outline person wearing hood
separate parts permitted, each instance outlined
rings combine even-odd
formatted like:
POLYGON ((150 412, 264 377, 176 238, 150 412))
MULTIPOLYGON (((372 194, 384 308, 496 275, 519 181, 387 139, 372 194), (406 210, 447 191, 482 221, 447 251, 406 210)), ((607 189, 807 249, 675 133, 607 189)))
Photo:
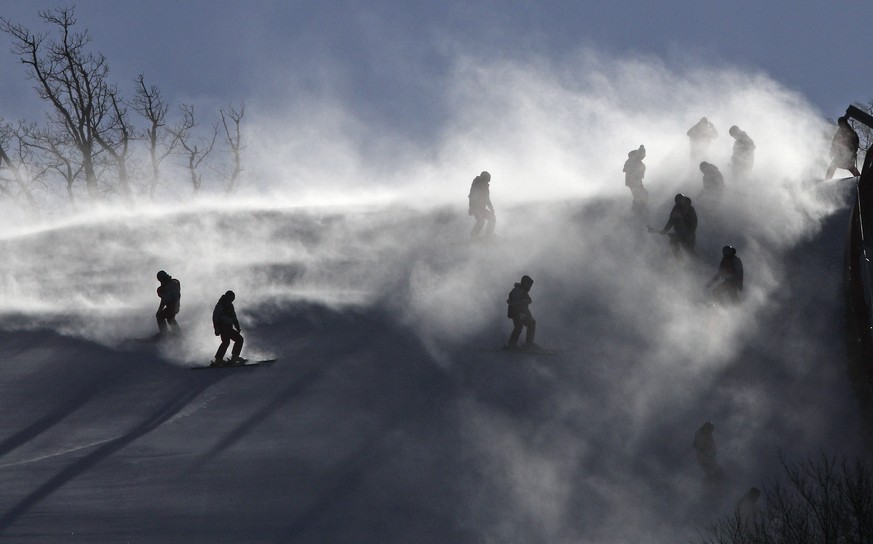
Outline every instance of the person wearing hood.
POLYGON ((717 138, 718 134, 714 126, 706 117, 702 117, 696 124, 687 131, 687 136, 689 137, 691 158, 692 161, 698 162, 707 158, 708 149, 712 141, 717 138))
POLYGON ((496 223, 496 217, 493 205, 490 198, 490 183, 491 177, 490 173, 486 171, 482 171, 479 175, 475 177, 472 183, 468 197, 469 201, 469 205, 468 214, 474 217, 476 222, 471 232, 471 238, 476 238, 485 226, 485 237, 493 235, 496 223))
POLYGON ((753 141, 745 131, 741 130, 737 125, 730 126, 729 133, 734 139, 731 161, 731 173, 735 179, 743 178, 750 172, 754 162, 754 151, 756 147, 753 141))
POLYGON ((526 333, 524 349, 536 349, 540 348, 534 342, 536 330, 536 323, 530 311, 529 306, 532 302, 529 292, 533 283, 532 277, 524 275, 519 282, 514 284, 514 288, 510 292, 507 301, 508 306, 507 317, 513 321, 513 328, 506 348, 512 350, 519 349, 517 344, 522 331, 526 327, 526 333))
POLYGON ((230 290, 220 297, 215 307, 212 315, 215 335, 221 337, 221 342, 211 366, 219 366, 225 364, 244 364, 247 360, 240 356, 244 341, 240 333, 241 329, 233 304, 236 294, 230 290), (231 341, 234 342, 231 359, 225 361, 224 356, 231 341))
POLYGON ((720 263, 718 270, 711 280, 706 284, 707 289, 720 280, 722 281, 713 289, 713 293, 717 298, 723 302, 729 301, 735 303, 739 301, 739 292, 743 290, 743 278, 744 274, 742 261, 737 255, 736 249, 732 246, 728 245, 723 247, 722 251, 723 257, 720 263))
POLYGON ((692 205, 691 199, 680 193, 674 196, 674 206, 671 211, 668 221, 660 232, 662 234, 668 234, 670 238, 670 245, 675 256, 679 256, 682 250, 686 251, 689 255, 695 254, 696 232, 698 220, 696 212, 692 205), (672 228, 674 232, 667 232, 672 228))
POLYGON ((625 184, 630 190, 632 194, 633 200, 632 210, 636 213, 641 213, 645 211, 648 200, 648 193, 643 184, 646 168, 645 164, 642 162, 646 155, 646 151, 644 146, 640 145, 638 149, 630 151, 627 159, 624 164, 623 171, 625 174, 625 184))
POLYGON ((157 273, 157 280, 161 283, 157 289, 157 294, 160 299, 159 308, 155 314, 159 331, 159 336, 167 333, 169 325, 171 331, 175 334, 179 333, 180 329, 175 318, 180 310, 180 303, 181 293, 179 280, 172 278, 166 271, 162 270, 157 273))
POLYGON ((702 180, 703 188, 699 196, 701 200, 709 202, 716 202, 720 200, 724 190, 724 177, 718 168, 713 164, 704 161, 699 164, 699 169, 703 175, 702 180))

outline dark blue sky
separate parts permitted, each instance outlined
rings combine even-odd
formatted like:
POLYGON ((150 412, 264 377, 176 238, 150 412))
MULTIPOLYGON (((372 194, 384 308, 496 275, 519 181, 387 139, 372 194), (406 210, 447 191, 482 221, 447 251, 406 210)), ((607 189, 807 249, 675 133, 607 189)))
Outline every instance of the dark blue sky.
MULTIPOLYGON (((868 69, 872 40, 862 23, 873 15, 873 5, 861 1, 797 2, 782 0, 769 2, 735 1, 718 3, 680 0, 647 4, 628 0, 600 1, 406 2, 366 1, 176 1, 122 2, 107 0, 81 0, 75 4, 80 26, 92 32, 94 48, 107 56, 116 82, 124 92, 139 73, 161 88, 169 101, 219 106, 241 98, 255 108, 280 108, 283 100, 298 93, 327 94, 345 103, 364 120, 412 135, 425 133, 440 120, 446 73, 460 55, 499 59, 541 59, 545 62, 567 62, 583 48, 609 58, 641 58, 659 62, 676 71, 701 66, 735 68, 765 74, 807 98, 825 117, 836 118, 850 102, 873 99, 873 76, 868 69)), ((8 121, 34 116, 37 104, 22 67, 9 51, 9 37, 0 36, 0 115, 8 121)), ((1 0, 0 13, 33 29, 43 29, 36 12, 62 4, 29 1, 1 0)))

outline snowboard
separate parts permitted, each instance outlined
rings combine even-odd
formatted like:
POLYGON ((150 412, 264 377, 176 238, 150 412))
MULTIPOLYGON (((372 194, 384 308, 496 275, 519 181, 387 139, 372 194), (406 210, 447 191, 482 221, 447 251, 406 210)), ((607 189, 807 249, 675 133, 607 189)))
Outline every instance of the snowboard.
POLYGON ((205 366, 197 366, 191 368, 193 369, 226 369, 235 368, 252 367, 264 364, 275 362, 277 358, 272 359, 248 360, 243 363, 231 364, 213 365, 211 363, 205 366))
POLYGON ((495 348, 479 348, 480 351, 485 351, 500 352, 512 354, 527 355, 534 355, 549 356, 556 355, 561 351, 556 349, 543 348, 531 349, 525 349, 521 348, 517 349, 511 349, 505 346, 501 347, 495 348))

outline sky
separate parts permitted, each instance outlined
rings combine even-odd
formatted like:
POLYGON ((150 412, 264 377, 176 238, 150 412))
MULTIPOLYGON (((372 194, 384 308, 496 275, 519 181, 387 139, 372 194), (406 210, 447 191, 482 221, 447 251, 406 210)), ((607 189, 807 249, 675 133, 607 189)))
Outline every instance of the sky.
MULTIPOLYGON (((261 542, 307 533, 304 541, 321 542, 365 527, 386 542, 415 540, 428 529, 434 542, 671 542, 732 508, 739 496, 778 470, 780 452, 797 459, 820 451, 851 455, 863 449, 861 424, 845 368, 840 267, 851 184, 841 177, 822 184, 834 119, 853 101, 867 101, 873 75, 863 73, 870 39, 848 23, 870 18, 862 2, 797 3, 608 3, 83 2, 75 9, 123 92, 140 73, 173 104, 192 103, 207 117, 229 102, 246 101, 246 187, 232 199, 170 200, 182 187, 168 180, 155 206, 87 208, 80 213, 29 224, 3 208, 0 247, 13 257, 0 270, 0 349, 8 362, 0 387, 20 408, 1 417, 4 486, 14 505, 0 520, 3 536, 67 534, 72 520, 86 519, 105 541, 156 539, 155 530, 172 532, 178 541, 197 529, 230 541, 252 528, 261 542), (179 378, 208 360, 216 346, 209 317, 218 295, 233 288, 247 341, 244 354, 282 356, 287 363, 249 379, 179 378), (504 297, 522 274, 531 275, 539 344, 563 349, 551 362, 522 359, 512 366, 497 352, 475 350, 503 344, 509 332, 504 297), (182 282, 181 342, 152 347, 125 341, 153 333, 158 269, 165 269, 182 282), (665 238, 644 228, 664 225, 677 191, 693 197, 700 219, 696 261, 673 261, 665 238), (700 173, 689 156, 686 130, 705 114, 719 130, 706 158, 722 167, 727 183, 721 203, 702 199, 700 173), (724 244, 735 245, 747 271, 743 305, 710 310, 703 285, 714 274, 724 244), (470 244, 466 195, 474 174, 491 170, 498 238, 494 244, 470 244), (704 419, 714 421, 726 480, 716 492, 706 487, 689 443, 704 419), (649 205, 645 216, 633 216, 621 164, 645 143, 649 205), (757 143, 750 176, 737 179, 729 170, 731 124, 742 126, 757 143), (357 205, 401 198, 407 207, 357 205), (113 495, 114 481, 137 482, 113 495), (242 517, 236 533, 217 534, 242 517), (116 520, 134 521, 130 535, 116 520)), ((40 106, 13 55, 0 55, 0 117, 39 119, 40 106)), ((2 15, 37 30, 36 2, 1 2, 2 15)))
MULTIPOLYGON (((868 19, 873 6, 861 1, 810 2, 798 9, 796 2, 701 2, 674 0, 644 6, 628 0, 607 3, 562 1, 446 2, 183 1, 116 2, 105 0, 84 0, 74 3, 81 27, 91 30, 94 47, 106 55, 116 82, 124 92, 139 74, 160 87, 171 102, 198 102, 215 106, 240 99, 261 110, 278 109, 300 93, 334 97, 369 123, 420 141, 433 137, 445 116, 444 88, 459 57, 472 54, 492 62, 506 59, 561 63, 578 55, 580 50, 592 52, 608 63, 621 58, 663 64, 676 71, 701 66, 716 68, 735 67, 750 73, 760 72, 807 98, 822 116, 835 119, 851 102, 871 99, 873 76, 865 69, 872 39, 851 22, 868 19)), ((8 54, 9 37, 0 37, 1 116, 9 121, 33 116, 35 98, 14 55, 8 54)), ((64 4, 2 0, 2 15, 36 30, 41 28, 36 12, 64 4)))

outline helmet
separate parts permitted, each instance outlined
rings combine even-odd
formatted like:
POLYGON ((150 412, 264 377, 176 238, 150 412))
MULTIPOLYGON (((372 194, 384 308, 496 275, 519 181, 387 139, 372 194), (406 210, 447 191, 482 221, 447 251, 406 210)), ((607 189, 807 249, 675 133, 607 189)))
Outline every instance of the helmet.
POLYGON ((740 128, 736 125, 732 125, 729 130, 729 134, 734 137, 736 137, 740 132, 740 128))
POLYGON ((530 276, 526 275, 525 275, 521 277, 520 285, 528 289, 532 286, 533 282, 533 280, 530 276))
POLYGON ((482 171, 480 175, 480 178, 485 181, 488 182, 490 181, 491 177, 490 173, 486 171, 482 171))
POLYGON ((722 251, 723 257, 730 257, 736 255, 736 250, 733 246, 727 245, 722 248, 722 251))
POLYGON ((677 204, 681 203, 686 197, 683 194, 679 193, 680 194, 676 194, 674 198, 674 202, 677 204))
POLYGON ((162 283, 170 278, 169 274, 163 270, 162 270, 158 272, 156 276, 158 281, 162 282, 162 283))
POLYGON ((233 302, 235 299, 235 294, 232 290, 228 290, 224 295, 223 299, 224 298, 229 302, 233 302))

